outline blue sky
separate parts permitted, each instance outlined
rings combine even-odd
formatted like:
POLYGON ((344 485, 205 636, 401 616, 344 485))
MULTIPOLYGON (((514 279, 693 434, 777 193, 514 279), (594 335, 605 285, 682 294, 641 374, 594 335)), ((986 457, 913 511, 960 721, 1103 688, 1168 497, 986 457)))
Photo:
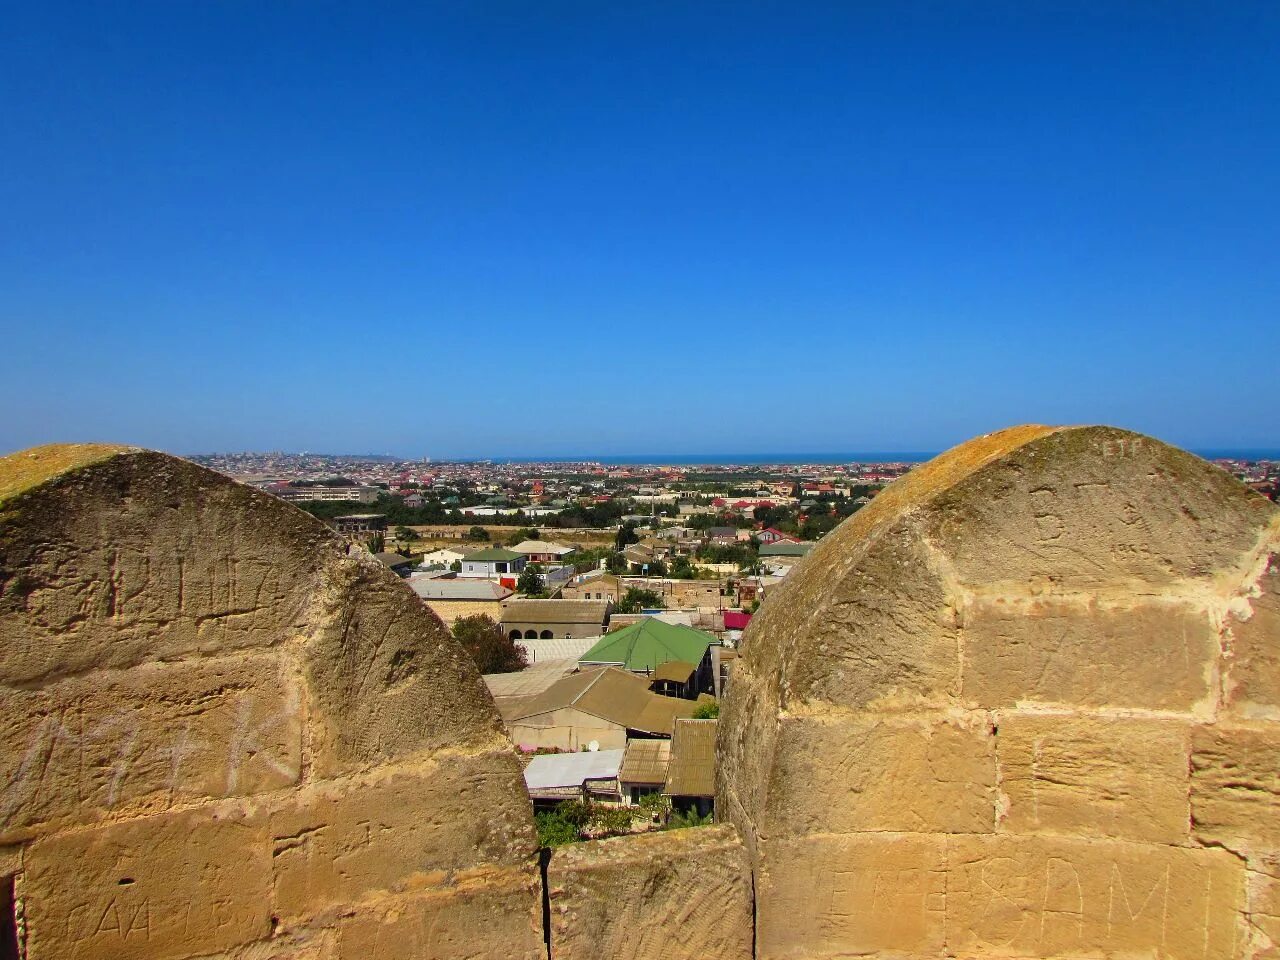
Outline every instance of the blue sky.
POLYGON ((6 3, 0 42, 0 451, 56 440, 115 440, 182 452, 257 449, 394 452, 418 456, 940 449, 971 435, 1018 422, 1115 422, 1191 447, 1280 446, 1276 409, 1280 308, 1280 5, 1152 3, 351 3, 347 2, 6 3))

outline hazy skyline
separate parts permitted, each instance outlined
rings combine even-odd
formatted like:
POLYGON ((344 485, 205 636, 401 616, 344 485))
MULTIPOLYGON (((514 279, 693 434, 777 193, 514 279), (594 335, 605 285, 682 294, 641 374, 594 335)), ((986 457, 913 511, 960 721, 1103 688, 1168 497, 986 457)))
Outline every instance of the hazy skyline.
POLYGON ((189 453, 223 450, 383 451, 415 457, 935 450, 1016 422, 1115 423, 1191 448, 1280 448, 1275 407, 1280 320, 1280 7, 1264 4, 855 4, 459 5, 233 3, 10 4, 0 42, 0 331, 4 336, 0 452, 51 441, 111 440, 189 453))

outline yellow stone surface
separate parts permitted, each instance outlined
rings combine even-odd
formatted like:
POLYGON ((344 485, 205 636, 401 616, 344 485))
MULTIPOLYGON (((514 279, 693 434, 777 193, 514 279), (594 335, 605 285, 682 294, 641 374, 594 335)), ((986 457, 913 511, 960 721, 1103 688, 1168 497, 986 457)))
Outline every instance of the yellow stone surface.
POLYGON ((1036 702, 1190 712, 1200 707, 1206 710, 1216 690, 1211 679, 1221 649, 1207 613, 1188 604, 1169 605, 1133 603, 1103 606, 1087 602, 1038 599, 1026 602, 976 602, 965 615, 963 637, 965 653, 964 698, 984 707, 1003 707, 1025 702, 1036 702), (1160 670, 1150 669, 1158 661, 1160 670))
POLYGON ((1280 631, 1275 584, 1280 510, 1221 470, 1153 439, 1108 427, 1025 427, 977 439, 908 474, 830 534, 769 595, 744 636, 719 726, 718 810, 741 829, 756 877, 758 957, 1007 960, 1231 960, 1275 955, 1272 880, 1280 834, 1280 784, 1277 780, 1280 631))
POLYGON ((789 716, 782 721, 768 832, 772 835, 846 831, 993 832, 997 806, 995 741, 986 718, 920 714, 911 716, 865 714, 851 717, 843 715, 789 716))
POLYGON ((1191 806, 1193 834, 1197 840, 1221 844, 1233 850, 1280 851, 1280 724, 1259 723, 1248 726, 1203 726, 1195 730, 1192 742, 1191 765, 1191 806))
POLYGON ((485 864, 533 868, 537 841, 530 827, 528 805, 515 759, 505 755, 445 756, 416 769, 404 769, 381 776, 322 783, 294 794, 267 818, 273 845, 272 867, 277 911, 283 919, 304 917, 331 905, 357 901, 376 891, 402 891, 417 885, 438 884, 456 872, 485 864))
POLYGON ((944 834, 868 833, 859 835, 815 834, 802 838, 762 841, 756 875, 758 956, 761 960, 870 955, 941 956, 946 944, 947 877, 944 834))
POLYGON ((752 957, 752 895, 748 862, 740 839, 731 827, 703 827, 568 845, 554 849, 548 869, 552 956, 559 960, 747 960, 752 957))
POLYGON ((399 944, 415 928, 444 955, 504 957, 540 955, 539 876, 531 814, 514 750, 502 735, 498 714, 469 657, 402 581, 312 517, 286 503, 177 458, 128 448, 55 446, 0 459, 0 865, 13 880, 28 960, 178 960, 221 956, 241 960, 334 960, 340 950, 362 957, 361 944, 399 944), (403 918, 427 901, 445 907, 406 925, 403 918))
POLYGON ((1232 617, 1229 623, 1229 637, 1232 656, 1227 665, 1228 702, 1233 712, 1247 718, 1280 720, 1280 645, 1275 641, 1280 634, 1280 561, 1273 556, 1263 576, 1259 578, 1255 592, 1244 600, 1242 613, 1232 617))
POLYGON ((1006 834, 1044 833, 1184 844, 1189 840, 1188 775, 1189 725, 1182 720, 1014 714, 1001 715, 998 730, 998 751, 1005 810, 999 829, 1006 834))
POLYGON ((250 657, 239 655, 173 664, 147 664, 134 669, 74 677, 34 690, 8 690, 0 701, 0 841, 32 835, 40 827, 89 822, 107 816, 145 813, 186 801, 259 793, 295 784, 300 774, 303 724, 300 689, 274 651, 250 657))
POLYGON ((1147 843, 1003 836, 947 838, 946 845, 947 875, 946 914, 948 946, 960 957, 1093 957, 1120 958, 1152 956, 1174 960, 1208 960, 1241 956, 1242 945, 1237 922, 1245 904, 1245 874, 1242 862, 1225 852, 1147 843))
POLYGON ((233 819, 221 820, 203 810, 144 818, 58 835, 37 841, 26 851, 23 893, 28 926, 28 957, 33 960, 73 957, 77 960, 159 960, 208 954, 263 937, 270 932, 270 845, 263 830, 233 819))
POLYGON ((540 912, 537 908, 537 880, 527 873, 496 873, 469 878, 455 889, 429 891, 388 900, 343 921, 338 929, 336 960, 500 960, 546 960, 546 950, 542 940, 540 912))

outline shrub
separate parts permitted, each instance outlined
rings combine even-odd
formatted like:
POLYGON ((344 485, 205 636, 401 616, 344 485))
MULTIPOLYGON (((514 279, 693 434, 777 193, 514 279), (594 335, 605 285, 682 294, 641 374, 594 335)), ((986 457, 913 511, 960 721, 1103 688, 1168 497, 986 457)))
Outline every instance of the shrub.
POLYGON ((565 820, 559 811, 542 811, 535 814, 535 823, 537 831, 539 845, 543 847, 553 847, 575 842, 581 839, 579 829, 565 820))
POLYGON ((696 810, 690 810, 686 812, 677 811, 672 814, 666 825, 668 830, 689 828, 710 825, 712 821, 712 816, 709 812, 705 817, 699 815, 696 810))

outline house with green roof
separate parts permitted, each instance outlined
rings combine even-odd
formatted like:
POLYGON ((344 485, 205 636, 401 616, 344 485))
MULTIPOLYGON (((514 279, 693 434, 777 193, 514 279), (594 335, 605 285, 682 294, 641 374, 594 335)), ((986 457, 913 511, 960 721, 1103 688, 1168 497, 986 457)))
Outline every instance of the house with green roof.
POLYGON ((527 561, 523 554, 500 547, 490 547, 467 555, 462 562, 461 578, 505 579, 517 578, 523 570, 527 561))
POLYGON ((614 665, 638 674, 653 675, 661 665, 675 661, 696 665, 693 688, 695 693, 713 691, 710 647, 718 642, 713 636, 687 626, 672 624, 646 616, 634 624, 607 634, 578 659, 581 666, 614 665))

